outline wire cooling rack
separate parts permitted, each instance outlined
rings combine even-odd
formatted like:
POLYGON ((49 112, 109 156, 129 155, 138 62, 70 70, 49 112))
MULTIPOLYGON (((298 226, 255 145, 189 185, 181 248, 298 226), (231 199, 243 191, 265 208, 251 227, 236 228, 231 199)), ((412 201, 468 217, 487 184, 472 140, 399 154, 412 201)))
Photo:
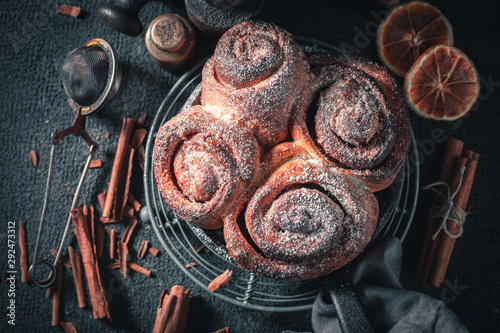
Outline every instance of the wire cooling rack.
MULTIPOLYGON (((249 309, 276 312, 290 312, 310 309, 322 285, 318 280, 294 282, 270 279, 248 272, 238 266, 231 260, 227 259, 228 253, 222 253, 198 251, 199 244, 204 244, 193 230, 173 212, 163 200, 156 184, 152 164, 154 141, 160 127, 180 111, 191 94, 201 81, 201 71, 204 60, 181 77, 171 89, 158 110, 149 133, 146 148, 146 157, 144 169, 144 183, 147 212, 141 214, 142 219, 149 217, 150 222, 166 252, 186 275, 208 293, 208 284, 227 269, 233 270, 233 274, 229 283, 212 294, 232 304, 249 309)), ((412 131, 412 142, 409 155, 396 180, 389 189, 383 191, 390 191, 391 201, 389 208, 381 217, 388 220, 375 238, 379 239, 388 236, 396 236, 403 240, 407 233, 414 215, 418 196, 419 172, 418 154, 415 139, 412 131)), ((294 37, 299 43, 310 49, 323 49, 338 50, 334 47, 320 41, 302 37, 294 37)), ((222 239, 221 235, 215 238, 222 239)))

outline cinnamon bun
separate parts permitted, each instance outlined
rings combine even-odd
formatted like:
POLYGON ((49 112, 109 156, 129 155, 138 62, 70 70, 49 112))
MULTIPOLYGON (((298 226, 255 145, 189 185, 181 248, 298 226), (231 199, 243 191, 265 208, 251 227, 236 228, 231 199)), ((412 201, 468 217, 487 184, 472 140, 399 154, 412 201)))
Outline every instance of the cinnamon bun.
POLYGON ((247 128, 238 126, 215 117, 200 106, 194 106, 189 109, 180 113, 162 126, 156 138, 153 156, 153 163, 155 176, 161 195, 173 211, 185 220, 198 226, 209 229, 214 229, 222 227, 222 217, 228 213, 237 201, 245 187, 253 178, 256 174, 260 153, 260 149, 255 138, 247 128))
POLYGON ((360 56, 333 53, 323 54, 312 54, 310 58, 315 76, 302 94, 302 99, 294 111, 292 122, 292 137, 312 154, 326 163, 333 164, 343 173, 364 180, 372 191, 378 191, 387 187, 392 183, 406 158, 410 143, 410 126, 408 114, 401 90, 395 79, 386 68, 360 56))
POLYGON ((228 30, 221 38, 216 47, 214 56, 207 61, 202 72, 202 86, 201 103, 209 109, 218 112, 222 111, 224 115, 237 121, 242 122, 253 131, 262 146, 268 148, 286 139, 289 134, 289 122, 291 109, 296 97, 308 81, 310 74, 307 58, 294 41, 290 33, 272 24, 258 21, 247 21, 228 30))
POLYGON ((360 181, 341 174, 333 168, 315 162, 298 159, 284 163, 257 189, 246 207, 241 206, 224 219, 224 232, 227 248, 237 263, 248 271, 272 278, 299 280, 309 279, 324 275, 345 265, 358 255, 369 241, 375 229, 378 218, 378 203, 372 192, 360 181))

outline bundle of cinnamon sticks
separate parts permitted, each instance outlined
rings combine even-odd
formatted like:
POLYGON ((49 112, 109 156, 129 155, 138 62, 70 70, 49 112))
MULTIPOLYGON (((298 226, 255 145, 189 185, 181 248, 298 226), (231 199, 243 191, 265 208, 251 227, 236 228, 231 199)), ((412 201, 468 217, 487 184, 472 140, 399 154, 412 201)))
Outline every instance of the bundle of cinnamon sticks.
POLYGON ((471 150, 463 150, 464 142, 454 138, 449 138, 446 144, 438 182, 427 187, 433 189, 436 193, 428 215, 428 222, 420 259, 417 269, 417 275, 425 287, 438 287, 443 283, 453 249, 457 239, 462 234, 466 213, 465 213, 477 166, 479 155, 471 150))
POLYGON ((102 193, 99 198, 102 210, 101 222, 106 223, 117 222, 121 221, 123 216, 128 212, 130 218, 130 212, 140 208, 137 204, 136 200, 129 193, 132 170, 132 163, 134 155, 137 153, 139 161, 144 160, 144 154, 143 141, 148 133, 143 127, 146 115, 143 115, 137 122, 137 126, 135 120, 130 118, 124 118, 113 164, 108 190, 106 193, 102 193), (138 127, 135 131, 133 127, 138 127), (132 206, 128 206, 131 202, 132 206))

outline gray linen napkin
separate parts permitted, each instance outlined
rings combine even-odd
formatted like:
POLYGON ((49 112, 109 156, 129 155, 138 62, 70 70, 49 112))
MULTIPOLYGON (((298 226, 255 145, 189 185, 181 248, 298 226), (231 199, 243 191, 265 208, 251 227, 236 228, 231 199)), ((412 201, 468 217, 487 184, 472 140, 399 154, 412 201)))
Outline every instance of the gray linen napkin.
MULTIPOLYGON (((398 333, 403 332, 468 332, 457 316, 441 301, 418 292, 405 290, 399 281, 402 255, 402 248, 400 240, 394 236, 386 239, 358 257, 351 265, 352 278, 357 292, 365 308, 369 319, 376 330, 380 332, 398 333)), ((339 324, 334 306, 327 290, 322 290, 314 302, 312 313, 312 326, 315 333, 331 333, 342 332, 339 324)))

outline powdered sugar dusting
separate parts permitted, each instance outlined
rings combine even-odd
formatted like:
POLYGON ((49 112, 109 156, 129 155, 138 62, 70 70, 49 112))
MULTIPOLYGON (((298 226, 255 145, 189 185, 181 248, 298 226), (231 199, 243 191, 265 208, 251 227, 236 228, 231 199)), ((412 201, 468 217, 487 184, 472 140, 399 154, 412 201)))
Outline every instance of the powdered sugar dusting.
POLYGON ((334 65, 325 68, 319 78, 323 78, 327 89, 320 92, 321 96, 315 121, 315 126, 318 143, 329 157, 344 166, 357 169, 376 167, 382 163, 389 155, 395 144, 396 134, 396 125, 394 121, 395 116, 389 104, 378 86, 371 78, 360 71, 350 67, 334 65), (335 76, 334 82, 330 84, 331 76, 335 76))
POLYGON ((287 138, 292 105, 302 89, 308 81, 310 76, 308 63, 304 54, 298 47, 289 33, 278 27, 269 23, 249 21, 232 28, 222 37, 217 46, 214 56, 205 64, 202 74, 203 85, 201 100, 202 104, 210 108, 214 106, 219 108, 250 128, 264 147, 269 148, 287 138))
POLYGON ((260 152, 257 142, 249 130, 245 128, 240 128, 215 117, 200 106, 193 106, 174 117, 162 126, 156 138, 153 159, 155 174, 160 191, 164 199, 177 214, 186 220, 199 226, 213 229, 221 226, 222 218, 231 208, 238 199, 246 183, 250 181, 256 173, 260 152))
MULTIPOLYGON (((252 254, 253 259, 248 267, 240 257, 246 255, 238 250, 231 237, 226 236, 228 247, 238 263, 251 271, 256 271, 267 276, 291 278, 308 278, 321 275, 338 268, 354 258, 365 246, 373 233, 378 219, 378 202, 370 191, 337 172, 332 168, 306 161, 293 161, 284 164, 257 190, 246 208, 245 217, 246 226, 253 240, 265 257, 244 245, 252 254)), ((245 238, 235 236, 240 247, 245 238)), ((234 230, 229 224, 226 229, 234 230)))

